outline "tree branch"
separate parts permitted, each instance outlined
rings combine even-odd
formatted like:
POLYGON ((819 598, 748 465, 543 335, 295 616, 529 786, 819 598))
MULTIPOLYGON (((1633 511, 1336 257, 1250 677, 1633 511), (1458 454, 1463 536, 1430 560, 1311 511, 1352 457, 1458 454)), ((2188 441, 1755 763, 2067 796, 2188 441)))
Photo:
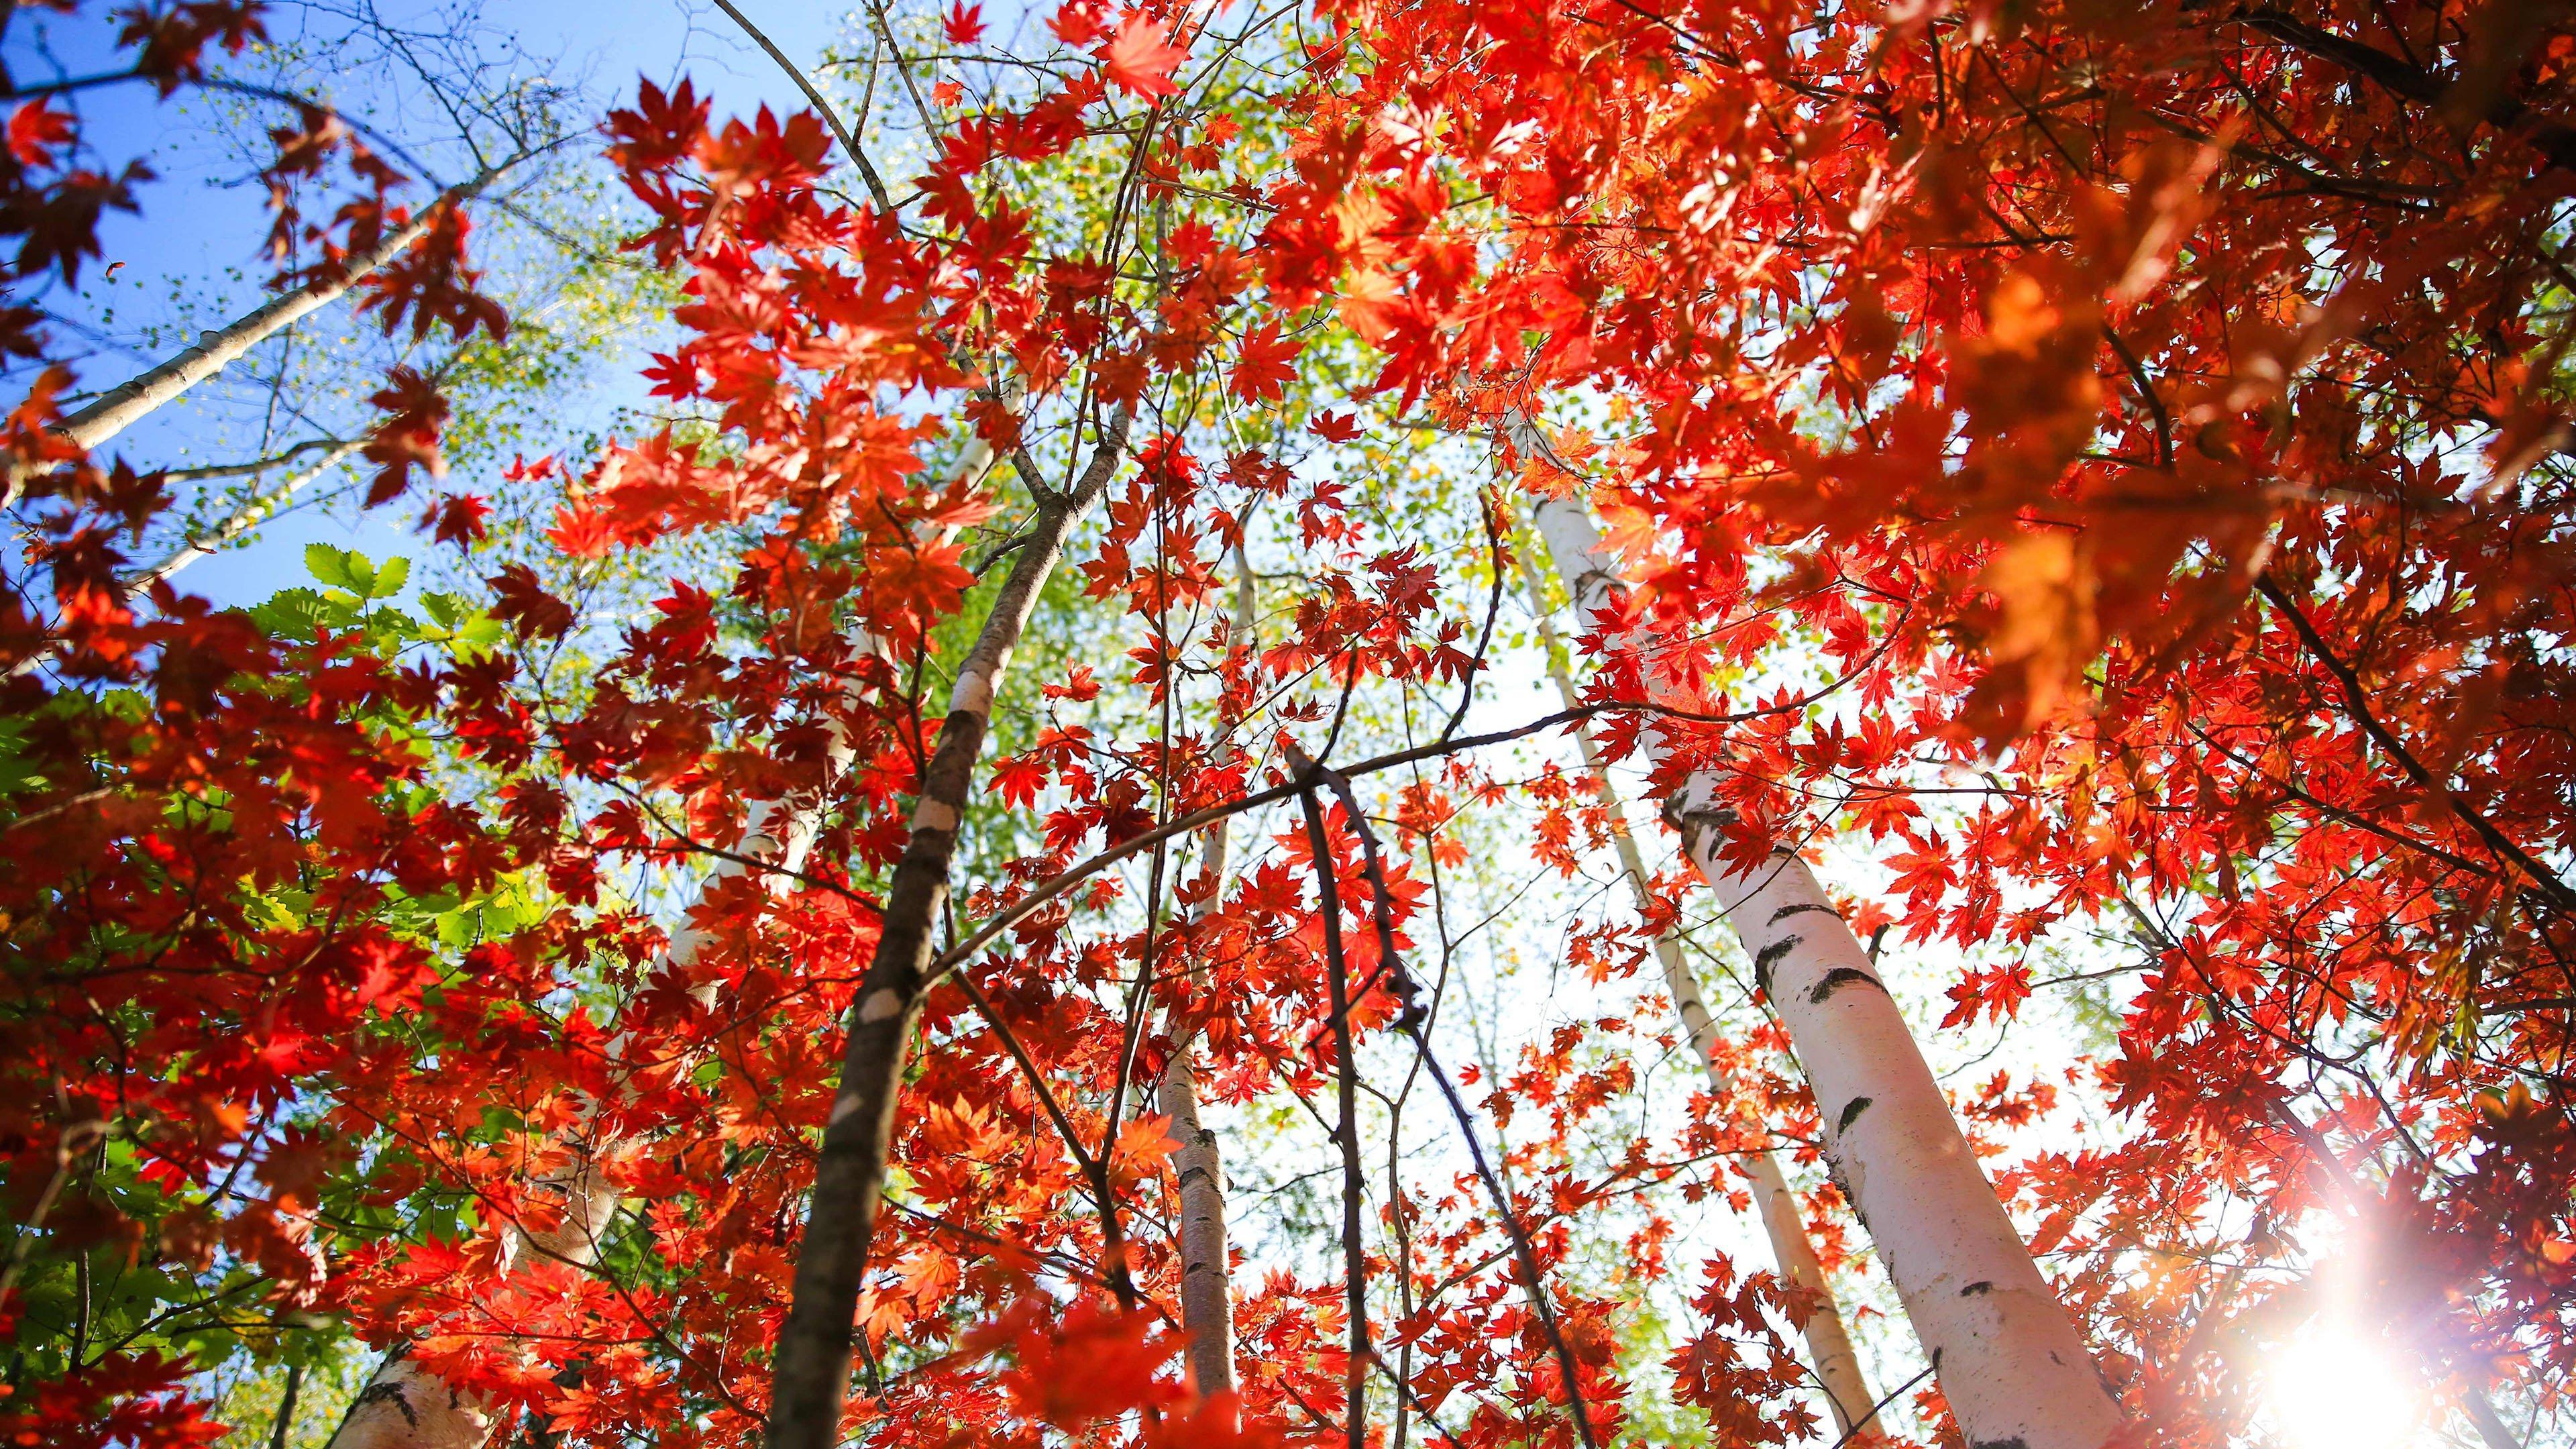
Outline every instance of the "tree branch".
POLYGON ((2576 891, 2541 865, 2491 821, 2437 779, 2372 711, 2367 692, 2353 669, 2337 656, 2309 618, 2268 570, 2256 578, 2257 591, 2283 613, 2312 657, 2339 683, 2349 715, 2419 788, 2435 795, 2500 858, 2513 864, 2561 911, 2576 911, 2576 891))
POLYGON ((714 1, 793 81, 818 112, 860 172, 864 182, 882 214, 892 220, 898 211, 877 171, 861 149, 857 139, 801 69, 730 0, 714 1))

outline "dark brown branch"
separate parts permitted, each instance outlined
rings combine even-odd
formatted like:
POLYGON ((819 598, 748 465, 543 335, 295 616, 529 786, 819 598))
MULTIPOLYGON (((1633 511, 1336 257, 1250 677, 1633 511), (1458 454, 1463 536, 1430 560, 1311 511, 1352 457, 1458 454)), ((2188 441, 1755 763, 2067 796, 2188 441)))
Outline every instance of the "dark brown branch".
POLYGON ((1301 795, 1316 883, 1336 1056, 1337 1141, 1342 1161, 1342 1235, 1345 1263, 1349 1347, 1345 1375, 1346 1405, 1344 1416, 1349 1449, 1367 1449, 1366 1414, 1367 1366, 1373 1357, 1368 1330, 1366 1291, 1366 1248, 1362 1233, 1364 1180, 1360 1161, 1356 1112, 1356 1067, 1347 1016, 1348 976, 1335 865, 1321 802, 1310 788, 1301 795))
POLYGON ((959 973, 955 980, 1009 1054, 1090 1185, 1102 1225, 1104 1279, 1123 1309, 1133 1310, 1138 1303, 1134 1282, 1124 1262, 1123 1233, 1117 1214, 1114 1190, 1105 1155, 1114 1150, 1114 1142, 1104 1142, 1101 1156, 1091 1153, 1033 1060, 989 1000, 967 974, 959 973))
MULTIPOLYGON (((2401 99, 2427 105, 2437 105, 2453 98, 2457 79, 2421 67, 2370 45, 2309 24, 2278 10, 2263 6, 2241 14, 2240 22, 2301 52, 2333 64, 2401 99)), ((2523 102, 2499 90, 2476 110, 2476 118, 2521 135, 2558 166, 2576 171, 2576 128, 2535 114, 2523 102)))
MULTIPOLYGON (((1533 1247, 1483 1149, 1473 1118, 1433 1051, 1425 1029, 1427 1014, 1419 999, 1419 988, 1402 966, 1393 926, 1394 901, 1377 838, 1358 802, 1348 776, 1292 752, 1292 761, 1306 779, 1329 786, 1342 801, 1362 853, 1363 868, 1373 893, 1375 925, 1382 955, 1401 1005, 1395 1024, 1411 1041, 1425 1071, 1439 1089, 1458 1126, 1473 1163, 1511 1243, 1521 1285, 1555 1357, 1578 1433, 1586 1449, 1597 1449, 1597 1440, 1580 1384, 1577 1361, 1564 1338, 1533 1247)), ((1310 839, 1315 843, 1318 884, 1332 881, 1331 858, 1309 795, 1310 839)), ((1328 948, 1338 946, 1336 919, 1328 890, 1325 924, 1328 948)))
POLYGON ((2355 672, 2335 653, 2308 617, 2268 570, 2257 577, 2257 591, 2288 619, 2308 652, 2339 684, 2347 711, 2364 732, 2420 788, 2434 795, 2498 857, 2512 864, 2538 887, 2542 895, 2561 911, 2576 910, 2576 891, 2541 865, 2480 812, 2438 780, 2372 711, 2367 692, 2355 672))
POLYGON ((716 4, 791 78, 832 131, 845 153, 852 159, 881 214, 893 220, 898 210, 883 182, 853 134, 800 68, 730 0, 716 0, 716 4))
POLYGON ((1493 576, 1493 583, 1484 620, 1475 650, 1469 659, 1459 702, 1438 737, 1442 742, 1452 738, 1464 722, 1474 700, 1476 679, 1485 665, 1503 594, 1505 544, 1500 530, 1497 510, 1491 491, 1479 491, 1479 501, 1493 576))
POLYGON ((202 481, 263 474, 281 467, 308 453, 327 451, 344 445, 344 440, 325 437, 303 441, 270 456, 236 463, 164 469, 160 472, 166 480, 174 482, 202 481))
MULTIPOLYGON (((936 981, 1008 929, 1097 873, 1175 837, 1301 794, 1305 783, 1293 780, 1182 816, 1115 845, 1037 884, 1028 894, 998 912, 933 963, 924 983, 936 981)), ((1403 749, 1356 763, 1340 773, 1354 778, 1492 745, 1511 743, 1555 728, 1608 714, 1635 712, 1686 722, 1728 724, 1784 713, 1795 714, 1839 690, 1852 676, 1847 674, 1814 691, 1780 704, 1724 714, 1707 714, 1636 701, 1606 701, 1560 710, 1520 726, 1403 749)))

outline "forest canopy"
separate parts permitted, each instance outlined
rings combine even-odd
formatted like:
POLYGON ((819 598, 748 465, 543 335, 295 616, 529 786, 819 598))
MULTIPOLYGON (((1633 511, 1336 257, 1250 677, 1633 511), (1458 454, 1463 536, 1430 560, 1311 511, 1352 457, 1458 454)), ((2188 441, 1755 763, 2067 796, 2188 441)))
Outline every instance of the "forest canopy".
POLYGON ((985 0, 688 0, 573 9, 453 0, 21 0, 0 9, 0 517, 0 1442, 118 1449, 950 1449, 1585 1449, 1670 1444, 2082 1449, 2576 1443, 2576 7, 2554 0, 1543 0, 985 0))

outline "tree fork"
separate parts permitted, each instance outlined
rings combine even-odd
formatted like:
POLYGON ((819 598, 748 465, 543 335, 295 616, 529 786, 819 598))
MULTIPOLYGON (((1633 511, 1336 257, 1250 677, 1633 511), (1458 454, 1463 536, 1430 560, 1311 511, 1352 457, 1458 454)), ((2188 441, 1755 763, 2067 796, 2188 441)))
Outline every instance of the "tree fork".
MULTIPOLYGON (((1374 902, 1373 922, 1388 986, 1401 1004, 1393 1025, 1407 1038, 1452 1115, 1476 1173, 1510 1243, 1515 1274, 1559 1368, 1568 1406, 1583 1449, 1598 1449, 1598 1441, 1581 1385, 1578 1361, 1564 1337, 1534 1247, 1518 1218, 1509 1194, 1484 1152, 1470 1111, 1434 1053, 1427 1034, 1429 1011, 1422 1003, 1419 985, 1403 965, 1394 928, 1395 905, 1379 842, 1347 774, 1308 760, 1291 746, 1290 760, 1301 776, 1333 790, 1343 802, 1374 902)), ((1318 886, 1331 897, 1330 861, 1318 863, 1318 886)), ((1328 919, 1325 945, 1338 956, 1337 937, 1328 919)))
POLYGON ((935 928, 949 895, 948 873, 993 702, 1010 659, 1074 523, 1103 492, 1125 445, 1132 416, 1122 410, 1110 423, 1085 472, 1066 494, 1039 492, 1039 510, 952 689, 951 706, 922 779, 909 838, 887 894, 879 940, 850 1009, 843 1064, 818 1159, 812 1202, 799 1249, 791 1307, 778 1339, 767 1442, 774 1449, 831 1449, 839 1434, 867 1248, 879 1210, 909 1042, 926 994, 935 928))
MULTIPOLYGON (((1795 849, 1784 845, 1747 873, 1721 860, 1728 820, 1716 799, 1717 776, 1705 771, 1693 776, 1664 812, 1756 965, 1757 983, 1772 1000, 1818 1106, 1831 1174, 1874 1242, 1960 1426, 1977 1449, 2098 1449, 2124 1428, 2124 1414, 1972 1154, 1914 1038, 1859 943, 1795 849)), ((1563 498, 1538 509, 1538 528, 1580 614, 1588 619, 1625 588, 1582 500, 1563 498)), ((1545 439, 1516 416, 1508 426, 1521 453, 1548 456, 1545 439)), ((1669 749, 1660 730, 1649 728, 1643 738, 1650 757, 1662 759, 1669 749)))

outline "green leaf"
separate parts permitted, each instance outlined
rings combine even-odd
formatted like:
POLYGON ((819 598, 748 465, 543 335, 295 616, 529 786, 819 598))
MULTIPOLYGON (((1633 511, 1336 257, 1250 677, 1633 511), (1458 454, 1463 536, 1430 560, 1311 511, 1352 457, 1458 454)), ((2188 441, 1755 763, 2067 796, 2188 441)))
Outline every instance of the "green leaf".
POLYGON ((44 778, 29 766, 24 747, 29 722, 23 717, 12 716, 0 719, 0 795, 12 794, 42 786, 44 778))
POLYGON ((328 586, 353 589, 358 587, 351 571, 352 559, 363 562, 362 558, 324 543, 316 543, 307 545, 305 557, 308 572, 318 581, 328 586))
POLYGON ((266 634, 276 637, 310 640, 315 634, 318 627, 330 614, 329 604, 318 590, 295 588, 282 591, 251 610, 251 617, 266 634))

